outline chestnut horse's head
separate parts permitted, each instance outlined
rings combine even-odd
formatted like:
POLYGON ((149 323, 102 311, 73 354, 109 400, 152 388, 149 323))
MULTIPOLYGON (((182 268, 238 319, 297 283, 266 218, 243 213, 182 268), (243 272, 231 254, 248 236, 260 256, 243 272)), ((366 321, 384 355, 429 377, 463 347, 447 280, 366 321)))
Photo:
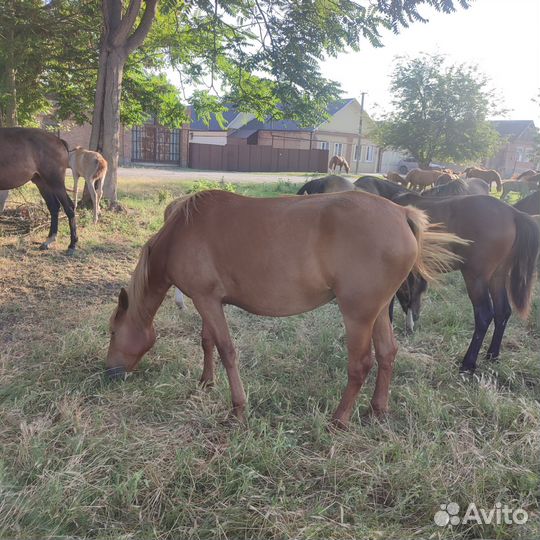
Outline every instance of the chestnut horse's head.
POLYGON ((110 319, 110 342, 106 360, 106 373, 112 378, 118 378, 123 377, 125 373, 133 370, 147 351, 152 347, 156 339, 156 335, 152 322, 147 328, 136 322, 140 318, 129 313, 129 299, 127 291, 122 288, 118 298, 118 305, 110 319))

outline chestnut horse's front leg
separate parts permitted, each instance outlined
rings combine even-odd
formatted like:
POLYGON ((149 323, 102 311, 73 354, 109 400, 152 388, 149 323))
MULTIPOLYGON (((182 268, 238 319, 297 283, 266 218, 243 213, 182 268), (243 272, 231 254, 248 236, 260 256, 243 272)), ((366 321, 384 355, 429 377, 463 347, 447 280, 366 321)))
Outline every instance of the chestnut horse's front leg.
MULTIPOLYGON (((233 408, 232 412, 241 423, 246 423, 245 413, 246 397, 239 372, 236 351, 230 335, 227 323, 224 314, 222 305, 220 300, 212 298, 193 298, 193 303, 203 319, 203 328, 206 335, 211 336, 218 350, 222 362, 226 370, 230 386, 233 408)), ((205 365, 208 369, 207 359, 209 358, 208 352, 210 349, 210 341, 208 341, 208 350, 205 350, 205 365)))

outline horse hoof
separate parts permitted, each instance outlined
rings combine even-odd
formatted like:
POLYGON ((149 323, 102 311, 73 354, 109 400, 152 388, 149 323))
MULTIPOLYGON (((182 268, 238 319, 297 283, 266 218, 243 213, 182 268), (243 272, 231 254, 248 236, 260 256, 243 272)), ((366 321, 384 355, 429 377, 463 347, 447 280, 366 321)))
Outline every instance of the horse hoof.
POLYGON ((66 252, 66 255, 71 257, 72 256, 75 254, 76 250, 75 248, 68 248, 66 252))
POLYGON ((115 367, 113 368, 108 368, 105 372, 108 378, 113 381, 125 379, 126 373, 125 369, 122 367, 115 367))
POLYGON ((205 380, 201 378, 199 381, 199 385, 201 388, 202 389, 209 390, 213 388, 214 386, 214 381, 212 380, 205 380))
POLYGON ((50 246, 45 242, 40 245, 39 250, 42 251, 49 250, 50 246))
POLYGON ((349 428, 348 423, 346 423, 339 419, 335 418, 333 418, 327 427, 327 431, 331 433, 336 433, 346 431, 348 431, 349 428))

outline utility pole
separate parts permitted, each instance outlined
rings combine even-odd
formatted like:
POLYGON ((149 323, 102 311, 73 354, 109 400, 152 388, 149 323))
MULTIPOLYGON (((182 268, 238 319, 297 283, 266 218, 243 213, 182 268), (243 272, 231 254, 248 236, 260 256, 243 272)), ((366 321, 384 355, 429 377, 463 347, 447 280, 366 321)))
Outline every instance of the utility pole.
MULTIPOLYGON (((363 122, 364 104, 364 99, 366 92, 361 93, 360 116, 358 132, 358 140, 357 144, 358 152, 355 168, 355 173, 358 174, 359 165, 361 154, 361 149, 362 127, 363 122)), ((353 153, 353 160, 354 158, 354 151, 353 153)))

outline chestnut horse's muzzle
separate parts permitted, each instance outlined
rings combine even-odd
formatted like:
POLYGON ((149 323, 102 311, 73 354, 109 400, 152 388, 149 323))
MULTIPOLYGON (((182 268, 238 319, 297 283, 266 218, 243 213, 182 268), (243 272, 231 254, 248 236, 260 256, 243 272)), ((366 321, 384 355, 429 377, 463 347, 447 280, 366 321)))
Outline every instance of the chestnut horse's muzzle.
POLYGON ((114 368, 110 368, 106 369, 106 374, 110 380, 117 380, 124 379, 126 374, 126 370, 122 367, 112 367, 114 368))

